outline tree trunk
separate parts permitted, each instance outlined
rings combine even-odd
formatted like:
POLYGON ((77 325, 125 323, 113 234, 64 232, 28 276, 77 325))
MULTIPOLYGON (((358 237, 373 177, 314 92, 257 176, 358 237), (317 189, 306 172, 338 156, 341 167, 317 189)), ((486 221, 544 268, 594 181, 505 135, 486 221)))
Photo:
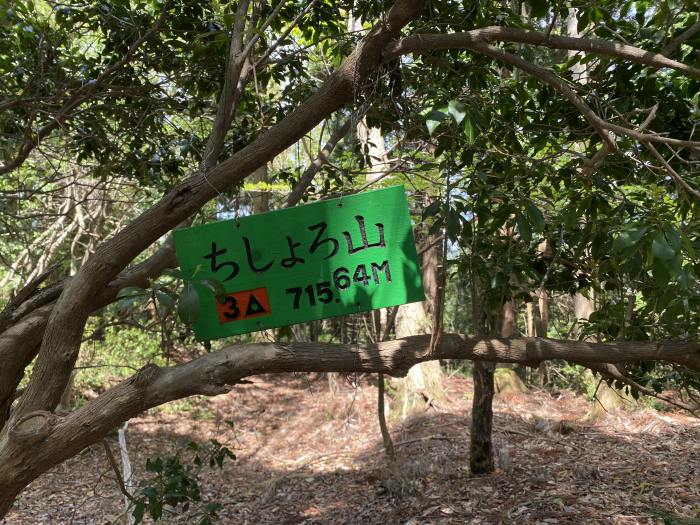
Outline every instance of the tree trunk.
MULTIPOLYGON (((126 440, 126 434, 128 427, 128 421, 126 421, 118 428, 118 440, 122 465, 122 477, 125 489, 128 493, 133 495, 133 487, 132 470, 126 440)), ((129 525, 134 525, 135 521, 133 514, 129 512, 131 503, 128 496, 124 494, 124 501, 126 512, 126 520, 129 525)))
MULTIPOLYGON (((498 365, 494 375, 495 381, 495 393, 522 392, 528 390, 520 376, 525 377, 524 367, 518 363, 514 365, 504 363, 498 365)), ((501 336, 511 338, 519 335, 516 319, 516 310, 514 301, 510 300, 503 305, 503 312, 501 326, 501 336)))
MULTIPOLYGON (((439 362, 431 361, 416 365, 410 369, 406 377, 397 381, 396 402, 392 412, 406 418, 413 414, 423 412, 433 401, 444 398, 443 375, 439 362)), ((433 246, 422 254, 421 261, 426 300, 423 304, 415 303, 399 306, 395 324, 395 332, 397 337, 430 333, 431 327, 430 315, 432 314, 438 292, 437 277, 439 258, 439 243, 432 243, 435 239, 429 236, 425 242, 433 246)), ((365 161, 369 168, 366 182, 372 182, 382 177, 390 167, 384 137, 380 129, 368 126, 365 116, 357 124, 357 133, 365 154, 365 161)))
MULTIPOLYGON (((538 310, 539 314, 537 323, 536 324, 536 333, 537 337, 547 337, 549 321, 549 296, 547 291, 542 287, 538 292, 538 310)), ((538 366, 538 373, 541 385, 546 386, 548 382, 548 378, 547 363, 543 361, 538 366)))
MULTIPOLYGON (((574 295, 574 312, 575 322, 572 334, 574 339, 580 339, 583 328, 594 311, 595 311, 593 290, 590 290, 590 297, 588 297, 579 292, 574 295)), ((597 338, 588 336, 583 340, 594 341, 597 338)))
POLYGON ((70 403, 71 397, 76 375, 76 370, 73 370, 69 377, 69 379, 56 409, 57 413, 66 413, 70 411, 71 407, 70 403))
MULTIPOLYGON (((569 8, 569 12, 566 21, 566 31, 568 36, 573 37, 578 37, 579 35, 578 27, 577 8, 569 8)), ((570 67, 574 81, 585 84, 589 81, 588 72, 584 63, 577 62, 570 67)), ((567 58, 570 59, 576 56, 578 52, 574 50, 567 50, 567 58)))
MULTIPOLYGON (((394 413, 398 413, 401 417, 406 418, 413 414, 422 412, 434 402, 444 398, 443 374, 439 361, 430 361, 413 366, 405 378, 398 381, 394 413)), ((429 316, 435 303, 437 291, 437 281, 436 277, 439 245, 435 245, 427 251, 422 256, 422 268, 426 297, 426 301, 422 303, 414 303, 400 306, 396 319, 396 336, 399 338, 411 335, 417 335, 429 333, 432 325, 429 316)))
MULTIPOLYGON (((544 280, 536 294, 538 299, 538 318, 535 327, 537 337, 547 337, 548 332, 550 312, 549 305, 549 295, 544 285, 544 280)), ((547 364, 543 360, 538 367, 538 372, 541 385, 545 387, 548 382, 548 377, 547 364)), ((550 243, 546 239, 538 245, 538 253, 542 256, 553 256, 550 243)))
MULTIPOLYGON (((594 376, 589 370, 586 374, 586 380, 595 390, 595 400, 594 398, 589 411, 584 418, 589 421, 594 421, 613 411, 634 405, 635 401, 628 395, 609 386, 606 381, 594 376)), ((575 338, 580 339, 583 326, 588 320, 590 316, 595 310, 595 304, 593 292, 591 290, 589 298, 580 293, 576 293, 574 297, 574 313, 576 320, 574 331, 575 338)), ((595 336, 589 335, 583 340, 594 341, 597 339, 595 336)))
POLYGON ((473 371, 474 387, 470 435, 470 471, 475 475, 490 473, 494 470, 492 435, 492 421, 493 417, 492 404, 494 393, 494 365, 490 363, 475 362, 473 371))
MULTIPOLYGON (((492 472, 494 468, 492 435, 493 417, 492 405, 495 392, 494 375, 496 366, 491 363, 474 363, 473 381, 474 385, 474 392, 472 406, 472 415, 470 451, 470 471, 476 475, 492 472)), ((512 300, 504 303, 501 314, 500 332, 502 337, 510 338, 517 335, 517 326, 515 320, 515 308, 512 300)), ((485 327, 478 327, 482 333, 485 327)), ((514 371, 509 371, 514 375, 514 371)))

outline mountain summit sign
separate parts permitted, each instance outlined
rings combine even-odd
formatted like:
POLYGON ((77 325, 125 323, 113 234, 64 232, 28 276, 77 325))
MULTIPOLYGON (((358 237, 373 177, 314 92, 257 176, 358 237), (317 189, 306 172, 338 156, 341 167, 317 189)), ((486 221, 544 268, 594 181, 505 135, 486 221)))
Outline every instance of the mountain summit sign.
POLYGON ((200 300, 201 314, 193 326, 198 340, 206 340, 425 300, 405 192, 401 185, 280 210, 173 231, 176 250, 184 278, 193 282, 200 300), (218 297, 199 281, 208 279, 222 283, 226 293, 218 297))

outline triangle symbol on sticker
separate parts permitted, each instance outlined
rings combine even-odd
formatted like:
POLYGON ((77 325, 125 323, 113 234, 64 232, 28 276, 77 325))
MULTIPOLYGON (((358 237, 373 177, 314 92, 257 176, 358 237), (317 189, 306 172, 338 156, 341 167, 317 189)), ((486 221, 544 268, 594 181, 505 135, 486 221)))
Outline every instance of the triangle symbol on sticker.
POLYGON ((267 312, 263 306, 251 292, 246 312, 246 316, 258 314, 267 312))

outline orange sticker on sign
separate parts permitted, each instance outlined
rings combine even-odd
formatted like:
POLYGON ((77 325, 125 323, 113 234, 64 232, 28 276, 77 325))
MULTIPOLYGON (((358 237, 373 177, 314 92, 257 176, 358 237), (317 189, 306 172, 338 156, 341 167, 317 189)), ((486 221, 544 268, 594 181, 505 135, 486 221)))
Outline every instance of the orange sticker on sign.
POLYGON ((219 319, 221 324, 256 317, 266 316, 271 314, 269 299, 266 287, 227 294, 221 302, 216 301, 219 319))

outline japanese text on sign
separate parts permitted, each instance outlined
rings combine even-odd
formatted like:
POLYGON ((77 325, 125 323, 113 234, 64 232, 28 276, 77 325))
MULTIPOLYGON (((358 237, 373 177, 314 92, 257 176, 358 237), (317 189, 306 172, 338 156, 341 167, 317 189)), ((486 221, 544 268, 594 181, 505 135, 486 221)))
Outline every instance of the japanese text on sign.
POLYGON ((224 284, 227 294, 218 301, 208 289, 196 285, 203 312, 194 326, 198 339, 209 339, 422 300, 424 296, 405 194, 402 187, 398 186, 293 208, 174 231, 176 249, 183 273, 187 279, 213 278, 224 284))

